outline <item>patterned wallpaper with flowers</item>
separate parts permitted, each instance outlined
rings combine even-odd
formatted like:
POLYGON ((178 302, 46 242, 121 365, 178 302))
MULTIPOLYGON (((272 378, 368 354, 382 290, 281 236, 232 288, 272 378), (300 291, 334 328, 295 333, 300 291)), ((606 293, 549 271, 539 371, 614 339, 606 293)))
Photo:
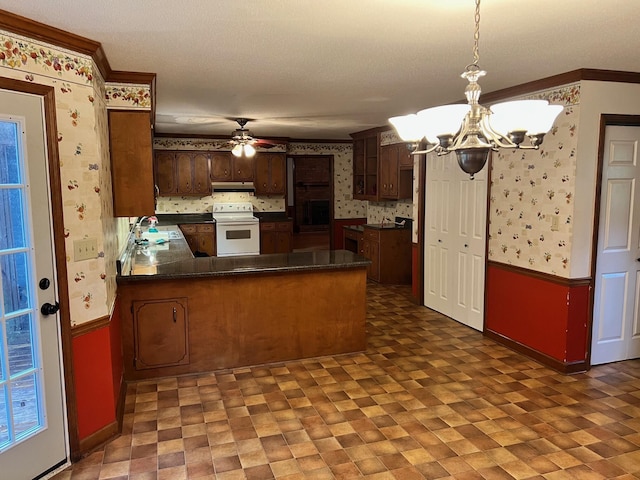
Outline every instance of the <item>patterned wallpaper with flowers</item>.
POLYGON ((55 91, 63 207, 65 243, 66 244, 71 324, 76 325, 110 314, 115 298, 115 246, 110 239, 115 238, 116 224, 112 214, 110 172, 104 81, 90 57, 0 30, 0 76, 54 87, 55 91), (71 256, 74 240, 90 237, 97 237, 99 254, 97 259, 74 262, 71 256))
POLYGON ((577 148, 577 130, 580 102, 580 84, 573 84, 549 91, 539 92, 526 98, 546 98, 551 104, 562 104, 565 108, 556 120, 552 129, 546 136, 539 150, 523 150, 501 151, 493 154, 490 192, 489 259, 495 261, 563 277, 569 277, 571 243, 572 239, 577 148), (557 224, 557 230, 553 225, 554 217, 557 224))

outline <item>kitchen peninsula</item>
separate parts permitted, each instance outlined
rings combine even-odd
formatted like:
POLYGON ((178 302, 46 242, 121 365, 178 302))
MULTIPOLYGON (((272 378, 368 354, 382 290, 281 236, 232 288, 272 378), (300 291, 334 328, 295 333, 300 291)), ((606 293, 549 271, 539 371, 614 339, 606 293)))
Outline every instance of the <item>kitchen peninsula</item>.
POLYGON ((228 257, 193 257, 179 228, 165 225, 160 230, 171 230, 169 241, 161 244, 138 245, 130 238, 126 254, 118 266, 118 302, 122 321, 123 351, 125 379, 130 380, 201 372, 334 354, 362 351, 366 346, 365 320, 366 310, 366 270, 369 260, 344 250, 228 257))

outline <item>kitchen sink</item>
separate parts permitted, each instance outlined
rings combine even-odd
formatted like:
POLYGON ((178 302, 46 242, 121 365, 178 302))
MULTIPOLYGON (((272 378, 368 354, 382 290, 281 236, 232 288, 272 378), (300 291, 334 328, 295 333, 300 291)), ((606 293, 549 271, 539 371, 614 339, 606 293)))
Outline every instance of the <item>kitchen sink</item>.
POLYGON ((171 230, 173 231, 142 232, 141 238, 149 241, 150 242, 155 242, 159 240, 163 240, 165 241, 173 239, 180 239, 181 237, 180 232, 171 230))

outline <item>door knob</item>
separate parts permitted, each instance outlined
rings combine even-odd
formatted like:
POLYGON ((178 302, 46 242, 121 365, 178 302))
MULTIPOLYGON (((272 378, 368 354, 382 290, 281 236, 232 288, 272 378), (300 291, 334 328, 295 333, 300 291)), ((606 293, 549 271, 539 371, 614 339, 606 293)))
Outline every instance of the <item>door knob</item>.
POLYGON ((55 303, 55 305, 47 302, 42 305, 40 310, 42 315, 48 316, 57 313, 60 307, 58 302, 55 303))

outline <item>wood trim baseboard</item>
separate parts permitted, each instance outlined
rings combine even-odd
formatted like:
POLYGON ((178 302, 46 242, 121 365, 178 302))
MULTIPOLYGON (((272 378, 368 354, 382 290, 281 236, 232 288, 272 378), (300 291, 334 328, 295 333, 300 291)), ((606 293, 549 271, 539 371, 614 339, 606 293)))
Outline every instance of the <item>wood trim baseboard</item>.
POLYGON ((589 277, 573 279, 561 277, 546 273, 535 271, 521 267, 494 261, 487 261, 487 268, 496 268, 500 269, 528 277, 537 279, 556 284, 570 288, 582 286, 588 286, 592 284, 592 277, 589 277))
POLYGON ((85 438, 80 440, 79 457, 74 460, 76 460, 85 456, 92 451, 101 446, 113 438, 119 433, 118 426, 118 422, 114 421, 85 438))
POLYGON ((531 358, 540 363, 554 370, 564 374, 572 374, 585 372, 589 369, 589 365, 586 360, 575 362, 563 362, 511 339, 503 335, 491 330, 485 329, 483 333, 487 337, 519 353, 531 358))
POLYGON ((107 315, 72 327, 71 332, 72 338, 75 338, 109 326, 110 322, 110 316, 107 315))

